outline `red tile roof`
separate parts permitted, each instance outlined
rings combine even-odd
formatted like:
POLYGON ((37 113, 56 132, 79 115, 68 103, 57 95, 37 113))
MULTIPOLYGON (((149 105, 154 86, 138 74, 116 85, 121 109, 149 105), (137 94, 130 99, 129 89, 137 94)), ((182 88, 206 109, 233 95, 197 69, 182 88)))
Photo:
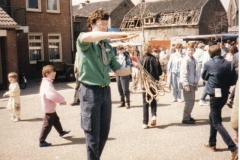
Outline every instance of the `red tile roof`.
POLYGON ((18 27, 18 24, 4 11, 0 6, 0 28, 14 28, 18 27))

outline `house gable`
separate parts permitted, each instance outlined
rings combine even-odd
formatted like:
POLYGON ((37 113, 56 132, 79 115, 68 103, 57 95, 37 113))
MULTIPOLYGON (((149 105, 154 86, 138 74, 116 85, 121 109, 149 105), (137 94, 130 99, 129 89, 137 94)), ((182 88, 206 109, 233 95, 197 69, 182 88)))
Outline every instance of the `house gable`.
POLYGON ((108 12, 110 14, 114 11, 116 7, 120 5, 121 3, 125 1, 126 0, 113 0, 109 1, 106 1, 90 3, 86 4, 86 5, 79 9, 76 9, 76 6, 73 6, 74 10, 73 16, 87 17, 93 12, 96 10, 100 9, 100 8, 104 9, 104 11, 108 12))
MULTIPOLYGON (((128 13, 135 5, 134 5, 131 0, 110 0, 108 1, 107 1, 91 3, 84 4, 84 6, 79 9, 78 10, 76 6, 73 6, 73 12, 74 22, 76 22, 81 19, 81 24, 87 24, 87 19, 91 13, 99 9, 102 9, 110 15, 109 22, 109 28, 119 28, 123 18, 127 12, 128 13)), ((86 31, 85 26, 80 27, 82 28, 81 31, 86 31)))
POLYGON ((229 27, 233 27, 238 26, 239 14, 239 1, 237 0, 230 0, 228 9, 227 13, 228 11, 228 19, 229 27))
POLYGON ((5 12, 0 6, 0 28, 1 28, 5 29, 10 28, 14 29, 19 27, 18 24, 5 12))

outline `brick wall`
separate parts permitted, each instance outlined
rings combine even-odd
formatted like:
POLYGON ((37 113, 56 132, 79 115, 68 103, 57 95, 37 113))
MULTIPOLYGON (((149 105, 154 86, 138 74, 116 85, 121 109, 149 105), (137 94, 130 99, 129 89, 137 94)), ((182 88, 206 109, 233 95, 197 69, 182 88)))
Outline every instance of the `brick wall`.
POLYGON ((7 46, 6 51, 6 60, 7 64, 6 62, 6 67, 7 71, 11 71, 18 72, 18 61, 17 48, 16 31, 14 30, 7 30, 6 45, 7 46))
POLYGON ((7 37, 3 37, 4 44, 5 48, 3 52, 1 53, 2 55, 1 59, 2 57, 3 72, 2 77, 3 75, 3 88, 7 89, 9 83, 8 82, 7 76, 9 72, 14 72, 18 73, 18 63, 17 46, 16 31, 14 30, 7 30, 7 37))
MULTIPOLYGON (((29 31, 29 33, 43 33, 43 39, 44 59, 45 61, 49 60, 48 49, 48 33, 56 33, 61 34, 62 44, 62 62, 71 63, 73 62, 72 48, 71 35, 71 31, 70 8, 70 1, 59 0, 60 4, 60 13, 50 13, 46 11, 46 0, 41 0, 41 12, 37 12, 27 11, 27 16, 29 31)), ((35 64, 30 64, 29 61, 28 38, 28 33, 18 32, 18 53, 20 56, 19 60, 19 64, 21 71, 26 73, 27 78, 36 78, 42 75, 38 72, 35 64)), ((11 6, 19 6, 26 7, 25 0, 11 0, 11 6)))

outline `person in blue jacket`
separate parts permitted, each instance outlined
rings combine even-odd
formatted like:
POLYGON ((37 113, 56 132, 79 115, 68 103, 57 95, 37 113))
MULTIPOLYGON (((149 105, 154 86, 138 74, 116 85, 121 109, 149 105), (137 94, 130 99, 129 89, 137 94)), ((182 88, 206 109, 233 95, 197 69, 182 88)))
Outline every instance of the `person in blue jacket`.
POLYGON ((222 120, 221 113, 222 109, 226 103, 227 102, 230 86, 234 85, 236 83, 237 77, 233 64, 224 59, 221 55, 221 48, 217 45, 213 45, 209 47, 209 53, 212 60, 205 63, 204 68, 202 74, 202 79, 208 81, 207 89, 206 92, 210 97, 210 112, 209 116, 210 130, 210 135, 208 143, 204 145, 207 148, 213 151, 216 151, 216 146, 217 138, 216 140, 217 132, 221 135, 221 136, 231 152, 231 157, 235 160, 238 155, 238 148, 225 128, 222 124, 222 120))

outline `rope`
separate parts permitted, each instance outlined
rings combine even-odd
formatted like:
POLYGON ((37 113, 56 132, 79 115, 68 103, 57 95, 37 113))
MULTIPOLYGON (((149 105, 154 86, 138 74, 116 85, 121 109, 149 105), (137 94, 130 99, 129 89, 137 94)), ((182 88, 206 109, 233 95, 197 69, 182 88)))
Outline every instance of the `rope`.
POLYGON ((130 90, 132 93, 136 93, 138 91, 142 92, 146 92, 147 93, 145 94, 150 96, 150 99, 147 98, 149 96, 146 96, 146 101, 146 102, 150 104, 154 98, 157 102, 159 96, 164 96, 166 92, 167 93, 170 93, 171 91, 171 87, 167 85, 167 83, 166 82, 161 80, 157 81, 146 71, 142 65, 138 62, 137 67, 138 65, 139 70, 139 74, 138 78, 134 81, 130 89, 130 90))

